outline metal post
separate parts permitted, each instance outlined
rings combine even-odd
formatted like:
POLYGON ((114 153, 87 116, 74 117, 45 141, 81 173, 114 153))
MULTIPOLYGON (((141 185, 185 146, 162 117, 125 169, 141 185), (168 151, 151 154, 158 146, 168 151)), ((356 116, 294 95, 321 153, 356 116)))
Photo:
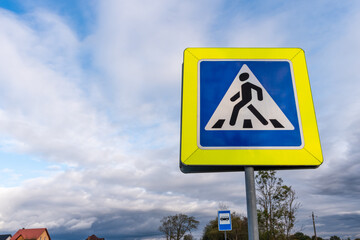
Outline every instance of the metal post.
POLYGON ((314 212, 312 212, 312 216, 313 224, 314 232, 315 240, 317 240, 316 230, 314 216, 314 212))
POLYGON ((245 167, 245 174, 246 194, 247 206, 248 228, 248 232, 249 240, 259 240, 258 222, 257 219, 256 198, 255 183, 254 172, 254 168, 252 167, 245 167))
POLYGON ((226 231, 224 232, 225 236, 225 240, 227 240, 226 231))

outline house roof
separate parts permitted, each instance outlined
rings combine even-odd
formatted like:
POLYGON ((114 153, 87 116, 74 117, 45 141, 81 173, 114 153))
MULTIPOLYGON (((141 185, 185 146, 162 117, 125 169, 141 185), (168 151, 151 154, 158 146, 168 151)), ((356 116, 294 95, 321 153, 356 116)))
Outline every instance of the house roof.
POLYGON ((23 236, 24 239, 36 239, 45 231, 46 231, 48 236, 49 236, 49 240, 51 240, 50 235, 48 233, 46 228, 38 228, 34 229, 22 229, 18 230, 15 234, 11 239, 12 240, 16 240, 20 235, 23 236))
POLYGON ((10 237, 11 239, 11 235, 10 234, 6 234, 4 235, 0 235, 0 240, 6 240, 10 237))
POLYGON ((86 239, 89 240, 104 240, 104 238, 99 238, 95 235, 91 235, 93 236, 90 236, 86 239))

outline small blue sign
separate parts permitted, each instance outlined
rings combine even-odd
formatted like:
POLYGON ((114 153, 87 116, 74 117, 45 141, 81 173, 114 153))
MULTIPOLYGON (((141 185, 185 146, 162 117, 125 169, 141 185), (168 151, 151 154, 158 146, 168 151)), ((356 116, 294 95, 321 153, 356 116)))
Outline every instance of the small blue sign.
POLYGON ((218 211, 218 230, 221 231, 231 231, 232 229, 231 219, 231 215, 230 210, 221 210, 223 211, 218 211))
POLYGON ((198 105, 198 146, 205 149, 238 148, 263 148, 267 149, 288 148, 299 149, 303 147, 303 139, 299 113, 291 62, 286 60, 223 60, 202 60, 199 64, 199 73, 198 82, 199 88, 198 105))

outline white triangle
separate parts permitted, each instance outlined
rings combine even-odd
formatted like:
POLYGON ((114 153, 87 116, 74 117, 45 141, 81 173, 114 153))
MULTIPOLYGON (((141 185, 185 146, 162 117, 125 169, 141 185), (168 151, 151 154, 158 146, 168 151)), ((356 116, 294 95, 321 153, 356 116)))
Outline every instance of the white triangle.
POLYGON ((205 130, 294 130, 294 127, 266 90, 251 71, 245 63, 236 76, 223 98, 205 127, 205 130), (233 113, 234 106, 242 100, 241 88, 246 82, 248 87, 250 85, 259 87, 261 90, 256 90, 255 87, 251 87, 251 98, 250 102, 244 101, 243 102, 247 104, 240 108, 234 125, 230 125, 230 120, 233 113), (244 81, 240 81, 239 76, 243 73, 249 73, 249 78, 244 81), (233 101, 230 99, 240 92, 240 97, 233 101), (262 91, 263 98, 260 102, 259 98, 259 91, 262 91), (258 112, 261 116, 254 114, 254 112, 258 112))

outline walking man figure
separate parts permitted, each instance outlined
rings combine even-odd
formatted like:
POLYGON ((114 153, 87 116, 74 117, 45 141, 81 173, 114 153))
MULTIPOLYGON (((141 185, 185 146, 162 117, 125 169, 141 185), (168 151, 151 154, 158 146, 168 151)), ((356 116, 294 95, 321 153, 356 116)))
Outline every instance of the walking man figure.
MULTIPOLYGON (((245 72, 239 75, 239 81, 244 82, 241 87, 241 97, 242 95, 241 101, 240 101, 234 105, 230 120, 230 125, 233 126, 235 125, 237 120, 238 114, 241 108, 242 108, 252 100, 252 89, 256 90, 258 100, 261 101, 263 100, 263 93, 261 88, 249 82, 245 82, 249 79, 249 74, 245 72)), ((250 106, 248 106, 249 110, 258 118, 263 125, 267 125, 267 120, 256 110, 254 106, 250 104, 250 106)), ((229 99, 233 102, 240 98, 240 91, 239 91, 232 97, 229 99)))

